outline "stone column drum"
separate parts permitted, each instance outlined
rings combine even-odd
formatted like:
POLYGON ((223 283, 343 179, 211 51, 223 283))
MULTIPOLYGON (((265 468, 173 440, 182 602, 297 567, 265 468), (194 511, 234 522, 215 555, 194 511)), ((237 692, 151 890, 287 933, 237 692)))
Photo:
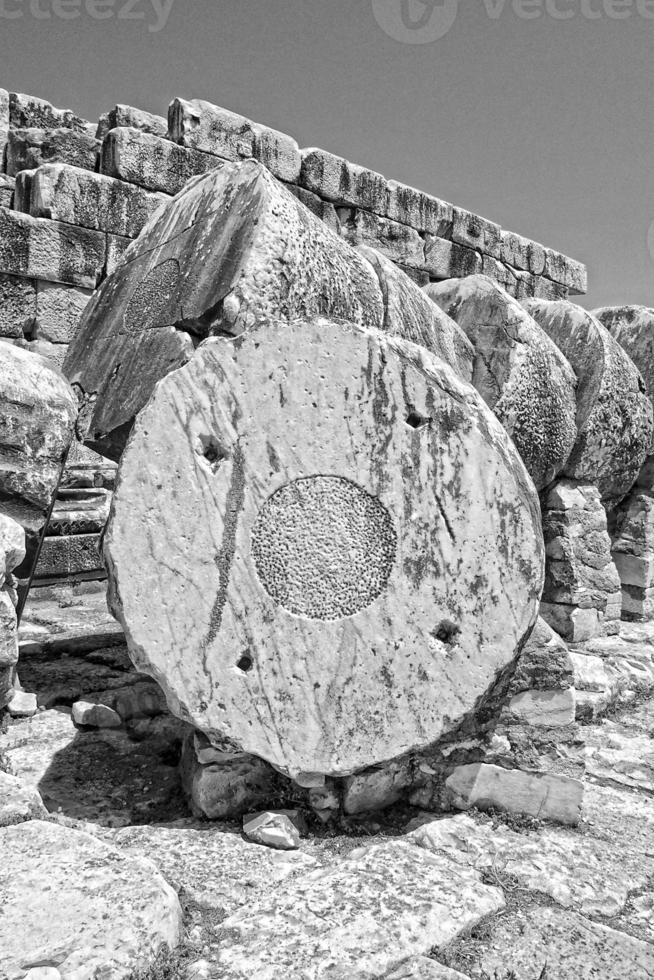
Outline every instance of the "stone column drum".
POLYGON ((122 459, 105 544, 113 610, 125 628, 133 661, 162 685, 172 710, 219 744, 260 757, 301 783, 306 773, 342 776, 429 744, 459 723, 513 658, 536 619, 543 579, 544 558, 537 493, 511 440, 475 390, 425 349, 377 331, 320 319, 268 323, 237 337, 205 340, 189 363, 162 380, 137 420, 122 459))

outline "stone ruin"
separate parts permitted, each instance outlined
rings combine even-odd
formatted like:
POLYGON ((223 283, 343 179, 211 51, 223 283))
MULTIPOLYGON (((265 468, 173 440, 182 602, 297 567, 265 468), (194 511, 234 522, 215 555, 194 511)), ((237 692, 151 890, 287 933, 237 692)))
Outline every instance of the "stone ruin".
POLYGON ((617 633, 621 621, 654 619, 653 310, 630 307, 587 312, 569 299, 586 291, 585 266, 483 218, 318 149, 300 150, 292 138, 203 101, 173 100, 166 120, 120 105, 94 125, 33 97, 0 91, 0 352, 3 659, 0 665, 0 698, 16 715, 27 709, 18 679, 15 605, 19 596, 66 583, 85 589, 108 578, 110 606, 125 632, 134 666, 158 682, 171 712, 187 725, 181 768, 191 808, 210 818, 238 815, 285 795, 303 799, 320 820, 382 808, 401 800, 435 811, 493 806, 575 825, 582 801, 583 740, 576 721, 590 706, 575 681, 575 645, 617 633))

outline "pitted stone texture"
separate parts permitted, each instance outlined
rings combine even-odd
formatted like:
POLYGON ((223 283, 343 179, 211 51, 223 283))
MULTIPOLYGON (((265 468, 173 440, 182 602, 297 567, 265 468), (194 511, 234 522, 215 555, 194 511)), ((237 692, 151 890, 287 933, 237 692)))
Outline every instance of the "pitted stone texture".
POLYGON ((20 93, 9 93, 9 112, 10 124, 13 129, 36 128, 47 130, 66 128, 76 132, 89 133, 95 128, 91 123, 75 115, 71 110, 57 108, 47 101, 28 94, 20 93))
POLYGON ((32 329, 36 313, 36 287, 33 281, 17 276, 0 274, 0 337, 20 339, 32 329))
POLYGON ((338 619, 351 616, 370 605, 386 588, 396 559, 397 537, 390 514, 379 500, 349 480, 331 476, 314 476, 300 479, 279 488, 263 505, 256 519, 251 538, 252 553, 259 578, 272 599, 290 612, 313 619, 338 619))
POLYGON ((130 858, 88 834, 35 820, 0 830, 3 859, 0 875, 3 914, 0 918, 0 973, 9 980, 21 979, 32 966, 55 965, 64 980, 86 980, 101 973, 116 978, 128 977, 134 969, 147 966, 165 942, 172 950, 181 938, 181 909, 176 895, 149 860, 130 858))
POLYGON ((367 261, 336 236, 258 163, 231 164, 189 183, 186 189, 146 225, 121 266, 105 281, 86 310, 63 370, 90 400, 84 415, 88 444, 116 460, 123 450, 132 421, 149 397, 157 380, 189 359, 197 339, 217 332, 238 334, 267 319, 289 320, 298 317, 325 314, 369 326, 381 327, 383 318, 382 296, 377 277, 367 261), (151 282, 174 263, 179 263, 179 286, 157 297, 155 288, 143 303, 143 281, 151 282), (146 308, 142 317, 125 316, 135 303, 146 308))
POLYGON ((360 245, 359 250, 373 267, 378 277, 383 296, 384 306, 383 330, 390 335, 398 335, 421 345, 450 364, 462 380, 470 381, 472 377, 474 351, 466 336, 453 319, 449 317, 392 261, 375 249, 360 245))
POLYGON ((570 363, 577 377, 577 419, 578 437, 563 474, 571 479, 598 486, 604 506, 611 509, 623 498, 635 482, 642 464, 651 450, 653 430, 652 409, 641 374, 623 349, 598 320, 580 307, 565 301, 526 300, 523 306, 556 344, 570 363))
POLYGON ((468 337, 475 351, 472 382, 512 437, 538 490, 546 486, 564 469, 577 437, 575 389, 576 379, 571 367, 553 342, 516 301, 496 282, 486 276, 471 276, 429 285, 426 289, 427 295, 458 323, 468 337))
POLYGON ((96 133, 97 139, 103 139, 107 132, 118 127, 128 127, 163 138, 167 138, 167 119, 157 115, 138 108, 123 104, 118 104, 107 113, 100 117, 96 133))
POLYGON ((622 583, 623 612, 626 618, 637 620, 650 619, 652 611, 651 591, 654 586, 654 498, 650 493, 642 492, 636 486, 617 508, 614 535, 612 545, 612 555, 622 583))
POLYGON ((225 980, 273 980, 284 975, 315 980, 329 976, 363 980, 386 976, 412 956, 427 954, 434 947, 442 947, 483 917, 504 907, 502 890, 481 883, 479 872, 450 859, 446 854, 429 852, 410 843, 396 841, 357 850, 332 869, 315 871, 292 882, 276 895, 255 902, 226 919, 222 927, 229 931, 217 958, 225 980))
POLYGON ((603 325, 626 352, 642 375, 650 398, 654 400, 654 309, 641 306, 619 306, 617 307, 604 307, 593 311, 592 315, 603 325))
MULTIPOLYGON (((139 420, 122 461, 104 548, 112 581, 114 610, 126 629, 133 660, 162 683, 172 709, 209 735, 227 736, 243 751, 267 760, 292 776, 305 772, 346 775, 423 746, 455 726, 511 659, 536 616, 544 565, 536 491, 509 437, 475 391, 424 349, 378 332, 319 320, 272 324, 233 338, 206 340, 189 364, 161 382, 139 420), (334 604, 328 612, 342 618, 312 618, 309 605, 285 608, 263 586, 256 568, 257 526, 263 506, 296 480, 328 475, 319 485, 361 487, 349 498, 383 516, 377 550, 388 583, 375 600, 378 581, 359 610, 334 604)), ((325 546, 326 538, 306 538, 305 565, 332 582, 333 589, 361 565, 362 536, 340 539, 335 525, 336 552, 325 546)), ((334 509, 318 496, 309 524, 327 531, 334 509)))
POLYGON ((0 770, 0 827, 6 827, 33 819, 46 819, 47 811, 39 794, 36 789, 23 783, 16 777, 0 770))

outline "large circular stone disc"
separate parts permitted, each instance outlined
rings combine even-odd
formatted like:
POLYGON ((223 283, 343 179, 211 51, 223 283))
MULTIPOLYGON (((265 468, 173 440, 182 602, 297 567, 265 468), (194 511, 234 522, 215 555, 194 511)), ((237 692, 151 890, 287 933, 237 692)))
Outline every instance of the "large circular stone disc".
POLYGON ((320 320, 262 327, 235 340, 214 338, 203 343, 190 363, 161 381, 137 421, 123 458, 105 545, 115 611, 125 626, 134 662, 161 682, 174 710, 211 736, 220 736, 294 775, 304 771, 343 775, 430 743, 459 722, 509 661, 536 619, 543 576, 543 548, 536 492, 508 436, 472 387, 458 380, 445 364, 415 345, 371 331, 320 320))

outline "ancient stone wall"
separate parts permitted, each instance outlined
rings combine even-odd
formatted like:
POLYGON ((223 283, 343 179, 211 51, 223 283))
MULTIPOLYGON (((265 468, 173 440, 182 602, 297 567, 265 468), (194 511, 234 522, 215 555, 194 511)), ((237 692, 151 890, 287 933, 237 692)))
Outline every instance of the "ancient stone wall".
MULTIPOLYGON (((584 265, 472 213, 318 148, 300 149, 293 138, 206 102, 174 99, 165 118, 120 104, 92 123, 41 99, 0 89, 0 338, 31 347, 60 365, 91 293, 111 271, 159 205, 180 190, 190 178, 234 160, 258 159, 314 213, 351 244, 372 246, 422 284, 480 272, 497 280, 514 297, 561 298, 586 291, 586 271, 584 265)), ((96 579, 104 576, 97 543, 106 518, 114 467, 87 449, 75 446, 62 484, 37 572, 36 583, 50 584, 62 579, 96 579)))

